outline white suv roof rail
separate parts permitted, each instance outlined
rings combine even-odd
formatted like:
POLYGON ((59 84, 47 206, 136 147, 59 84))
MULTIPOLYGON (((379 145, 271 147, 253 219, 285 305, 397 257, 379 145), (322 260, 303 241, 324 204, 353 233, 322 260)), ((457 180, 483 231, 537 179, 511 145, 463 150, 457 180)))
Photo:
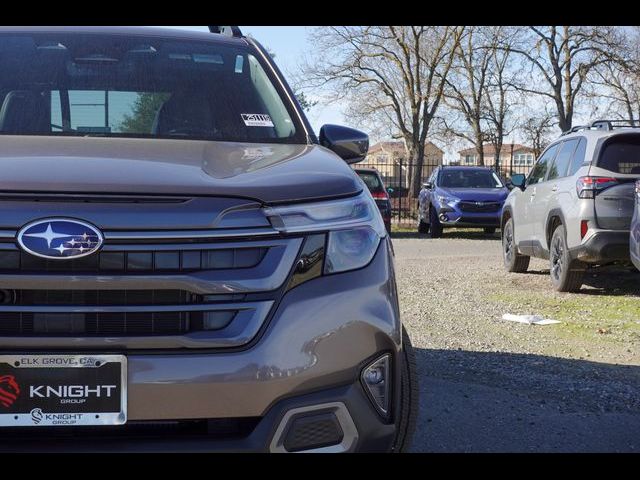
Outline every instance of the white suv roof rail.
POLYGON ((565 131, 560 135, 562 136, 582 130, 597 130, 610 131, 617 128, 640 128, 640 126, 637 121, 621 120, 611 120, 604 119, 600 120, 596 120, 587 125, 582 125, 573 127, 570 129, 565 131))

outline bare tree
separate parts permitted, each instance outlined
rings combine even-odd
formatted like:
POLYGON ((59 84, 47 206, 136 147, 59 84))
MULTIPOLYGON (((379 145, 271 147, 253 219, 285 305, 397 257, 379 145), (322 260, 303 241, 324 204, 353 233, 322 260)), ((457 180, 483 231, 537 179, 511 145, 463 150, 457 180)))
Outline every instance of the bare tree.
POLYGON ((449 77, 446 82, 445 103, 454 113, 455 117, 449 121, 443 116, 444 126, 446 132, 470 142, 476 149, 478 165, 484 165, 484 145, 486 138, 483 119, 485 104, 485 95, 487 87, 488 71, 491 60, 492 52, 485 44, 485 27, 469 27, 454 52, 454 62, 449 77))
POLYGON ((635 124, 640 124, 640 27, 620 29, 624 41, 618 55, 611 61, 598 66, 594 71, 595 75, 589 93, 590 98, 596 103, 595 108, 605 107, 606 116, 629 121, 635 124))
POLYGON ((517 85, 520 90, 527 93, 543 96, 552 100, 557 111, 558 126, 563 131, 571 128, 577 101, 594 68, 601 64, 612 60, 620 43, 618 31, 612 27, 590 26, 533 26, 522 28, 520 32, 521 41, 514 45, 506 45, 502 47, 521 56, 540 77, 540 85, 532 85, 528 77, 517 85))
POLYGON ((593 89, 590 96, 595 102, 606 103, 606 109, 607 117, 611 117, 630 121, 634 123, 640 121, 640 77, 637 73, 618 64, 607 63, 597 70, 593 84, 593 89))
POLYGON ((494 148, 495 166, 499 165, 500 154, 504 138, 512 132, 511 114, 514 101, 513 77, 515 73, 512 65, 513 55, 504 47, 513 41, 513 29, 501 26, 495 27, 480 26, 482 27, 468 27, 455 54, 455 61, 448 79, 445 94, 445 103, 453 115, 443 118, 444 129, 448 134, 465 140, 473 145, 477 154, 478 164, 485 165, 485 147, 488 141, 494 148))
POLYGON ((489 72, 483 117, 487 124, 487 138, 494 148, 496 171, 498 168, 504 139, 514 131, 515 123, 510 120, 515 101, 513 84, 516 73, 513 68, 513 57, 510 50, 498 48, 499 45, 511 45, 514 39, 514 31, 506 27, 489 27, 487 34, 485 47, 489 53, 489 72))
POLYGON ((331 100, 343 99, 348 102, 350 116, 374 126, 388 126, 394 138, 403 138, 413 167, 410 171, 409 195, 416 197, 420 189, 427 136, 434 116, 441 102, 446 81, 453 59, 452 53, 457 46, 464 27, 412 26, 370 26, 350 27, 325 27, 314 29, 312 39, 318 53, 314 61, 308 62, 303 68, 306 86, 330 87, 332 92, 331 100))
POLYGON ((527 143, 531 145, 534 154, 536 158, 542 153, 548 142, 549 135, 555 122, 555 115, 546 111, 544 112, 538 112, 525 119, 520 126, 520 129, 527 143))

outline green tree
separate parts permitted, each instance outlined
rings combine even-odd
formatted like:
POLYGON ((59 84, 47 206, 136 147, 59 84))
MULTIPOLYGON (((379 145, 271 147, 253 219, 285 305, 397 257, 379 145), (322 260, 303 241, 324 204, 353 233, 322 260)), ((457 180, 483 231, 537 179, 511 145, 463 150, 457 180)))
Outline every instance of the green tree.
POLYGON ((131 114, 126 114, 120 126, 120 130, 124 133, 151 133, 152 128, 155 117, 158 111, 163 104, 168 99, 170 95, 166 93, 158 93, 148 92, 146 93, 139 93, 135 103, 131 114))

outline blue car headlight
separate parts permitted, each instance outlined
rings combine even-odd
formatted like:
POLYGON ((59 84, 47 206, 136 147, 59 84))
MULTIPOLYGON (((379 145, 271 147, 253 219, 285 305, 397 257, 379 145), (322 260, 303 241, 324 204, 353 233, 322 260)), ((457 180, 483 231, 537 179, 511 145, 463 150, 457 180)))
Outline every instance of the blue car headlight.
POLYGON ((443 204, 453 205, 459 201, 461 199, 454 197, 443 195, 437 195, 437 198, 440 203, 443 204))
POLYGON ((369 191, 365 190, 357 196, 344 199, 265 208, 264 212, 275 229, 283 233, 328 232, 324 273, 329 274, 358 269, 369 264, 376 252, 381 239, 386 236, 386 230, 379 210, 369 191))

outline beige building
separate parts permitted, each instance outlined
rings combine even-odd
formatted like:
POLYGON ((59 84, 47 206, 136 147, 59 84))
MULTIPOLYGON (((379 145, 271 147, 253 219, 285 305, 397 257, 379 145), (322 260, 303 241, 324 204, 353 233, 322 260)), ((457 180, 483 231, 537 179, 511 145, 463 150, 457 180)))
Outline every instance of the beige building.
MULTIPOLYGON (((503 145, 500 154, 500 169, 504 175, 510 175, 511 164, 515 173, 521 173, 528 174, 535 161, 535 155, 533 149, 524 145, 508 143, 503 145), (513 163, 510 162, 513 154, 513 163)), ((478 156, 475 148, 470 148, 459 151, 459 160, 455 163, 462 166, 474 166, 478 165, 478 156)), ((487 143, 484 147, 484 165, 494 167, 495 165, 495 155, 496 151, 493 145, 487 143)))
MULTIPOLYGON (((379 171, 385 184, 395 186, 399 185, 402 177, 402 184, 407 186, 408 162, 408 152, 403 141, 388 141, 386 142, 378 142, 370 147, 366 159, 362 162, 361 166, 374 167, 379 171)), ((427 179, 435 167, 442 165, 444 152, 433 143, 427 142, 425 150, 425 156, 422 174, 423 182, 427 179)))

